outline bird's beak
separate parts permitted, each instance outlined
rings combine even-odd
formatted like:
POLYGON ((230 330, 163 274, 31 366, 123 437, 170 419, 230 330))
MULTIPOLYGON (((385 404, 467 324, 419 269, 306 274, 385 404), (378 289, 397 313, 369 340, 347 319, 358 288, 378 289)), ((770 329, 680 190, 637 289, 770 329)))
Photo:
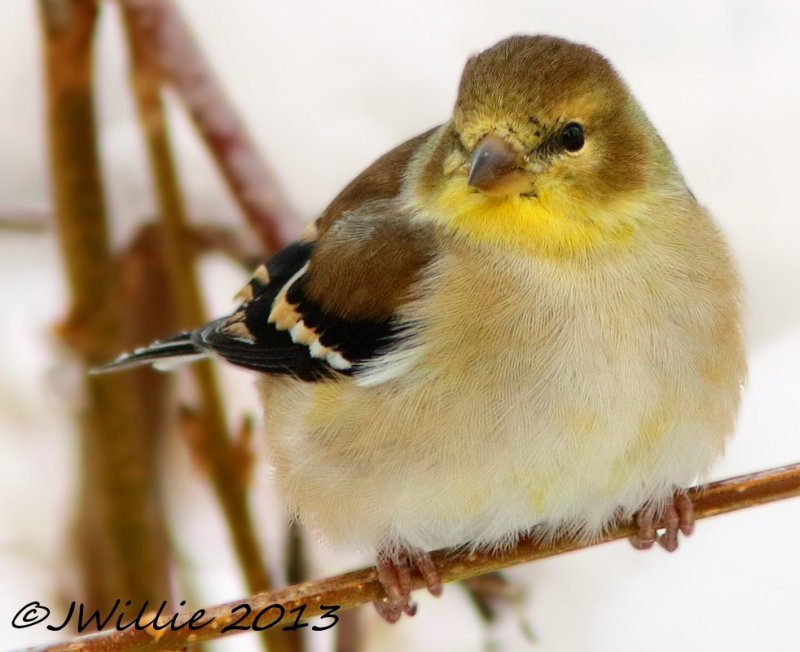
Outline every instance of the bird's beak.
POLYGON ((487 194, 498 195, 505 195, 525 192, 530 189, 531 181, 530 176, 521 168, 524 162, 521 156, 508 142, 496 135, 490 134, 480 140, 471 157, 471 165, 468 180, 468 185, 476 188, 487 194))

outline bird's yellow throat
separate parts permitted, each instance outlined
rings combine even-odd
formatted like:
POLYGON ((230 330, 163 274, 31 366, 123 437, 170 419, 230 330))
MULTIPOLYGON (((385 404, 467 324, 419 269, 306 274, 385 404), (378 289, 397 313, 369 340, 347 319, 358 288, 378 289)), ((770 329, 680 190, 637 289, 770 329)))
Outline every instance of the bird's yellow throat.
POLYGON ((426 199, 423 206, 435 221, 475 242, 492 245, 522 253, 558 258, 571 256, 596 249, 624 245, 632 240, 636 227, 635 213, 640 202, 628 201, 605 205, 601 202, 565 198, 563 193, 552 190, 539 190, 536 198, 513 196, 495 197, 478 192, 466 185, 463 179, 453 178, 446 181, 426 199))

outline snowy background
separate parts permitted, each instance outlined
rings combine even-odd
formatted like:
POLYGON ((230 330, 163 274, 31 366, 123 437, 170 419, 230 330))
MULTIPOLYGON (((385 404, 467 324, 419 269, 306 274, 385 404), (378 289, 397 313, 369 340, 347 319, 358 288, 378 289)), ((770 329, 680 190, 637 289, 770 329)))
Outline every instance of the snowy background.
MULTIPOLYGON (((800 3, 790 1, 563 2, 431 0, 268 3, 257 0, 184 0, 180 3, 229 93, 293 202, 309 219, 319 212, 343 184, 385 149, 447 118, 466 56, 510 34, 546 32, 589 43, 608 56, 627 81, 672 150, 695 194, 716 216, 736 252, 746 285, 750 378, 735 438, 712 476, 723 477, 800 460, 800 210, 798 206, 800 133, 800 3)), ((793 500, 703 522, 677 554, 639 554, 622 542, 514 569, 510 574, 529 588, 524 609, 486 633, 459 587, 448 587, 440 601, 420 595, 420 615, 391 628, 364 612, 369 649, 463 651, 487 649, 556 651, 789 650, 798 646, 800 501, 793 500), (537 642, 528 643, 518 629, 518 617, 531 623, 537 642)), ((57 639, 43 627, 15 631, 9 624, 14 612, 32 599, 56 605, 67 553, 63 544, 76 473, 69 417, 75 398, 58 389, 70 368, 48 333, 52 323, 63 314, 65 295, 53 234, 21 235, 0 231, 0 570, 0 649, 57 639)), ((48 207, 37 15, 32 0, 1 0, 0 21, 0 209, 48 207)), ((130 97, 120 31, 113 11, 105 11, 97 58, 102 145, 117 243, 126 240, 137 220, 155 211, 130 97)), ((233 560, 219 564, 219 551, 229 548, 212 498, 178 443, 164 462, 170 469, 171 518, 181 533, 176 544, 196 579, 199 604, 243 597, 233 560), (208 548, 195 545, 200 533, 208 548)), ((174 110, 182 179, 193 215, 238 225, 239 219, 189 125, 174 110)), ((220 259, 204 265, 205 287, 214 310, 225 311, 244 275, 220 259)), ((360 561, 313 550, 317 575, 341 571, 360 561)), ((246 374, 227 370, 225 377, 242 410, 254 402, 246 374)), ((273 502, 265 469, 260 467, 255 491, 265 513, 273 502)), ((246 638, 236 638, 216 649, 254 649, 246 638)), ((265 519, 263 537, 268 546, 275 539, 274 524, 265 519)), ((329 636, 311 634, 317 650, 328 649, 329 636)))

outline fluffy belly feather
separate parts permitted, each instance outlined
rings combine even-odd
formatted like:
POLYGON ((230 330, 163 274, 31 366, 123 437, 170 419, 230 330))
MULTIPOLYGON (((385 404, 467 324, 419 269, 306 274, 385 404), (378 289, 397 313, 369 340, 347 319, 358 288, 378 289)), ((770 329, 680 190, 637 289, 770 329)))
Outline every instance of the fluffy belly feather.
POLYGON ((527 269, 511 278, 472 269, 455 256, 441 260, 429 279, 438 290, 424 293, 427 299, 414 305, 412 319, 425 325, 399 354, 361 378, 311 385, 285 379, 259 380, 265 404, 267 433, 278 484, 292 511, 332 544, 371 550, 405 544, 426 549, 465 544, 480 547, 504 546, 533 526, 592 537, 618 515, 628 515, 647 503, 659 503, 703 473, 722 450, 736 410, 744 368, 740 349, 723 339, 726 297, 689 305, 685 297, 653 296, 643 275, 631 274, 621 294, 616 279, 594 276, 577 294, 575 280, 527 269), (452 331, 453 313, 464 315, 458 332, 452 331))
POLYGON ((565 528, 588 535, 596 534, 621 507, 629 514, 646 502, 667 499, 675 487, 684 486, 705 470, 720 452, 730 424, 714 418, 726 397, 699 391, 689 402, 663 396, 642 377, 636 392, 626 392, 620 379, 612 380, 593 397, 585 383, 549 377, 536 386, 517 385, 503 389, 474 383, 469 391, 426 386, 398 390, 394 388, 361 388, 347 381, 336 385, 304 386, 281 380, 268 380, 263 387, 273 408, 267 416, 269 441, 279 484, 292 509, 331 543, 366 549, 401 543, 428 549, 468 543, 480 546, 503 545, 531 526, 542 523, 555 530, 565 528), (383 409, 376 412, 373 393, 380 391, 383 409))

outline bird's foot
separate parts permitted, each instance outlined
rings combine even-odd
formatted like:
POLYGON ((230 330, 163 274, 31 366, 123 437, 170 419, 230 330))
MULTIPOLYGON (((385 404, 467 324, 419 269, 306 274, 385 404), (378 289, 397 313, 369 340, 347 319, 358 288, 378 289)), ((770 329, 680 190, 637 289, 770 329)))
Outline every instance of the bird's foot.
POLYGON ((378 578, 386 593, 386 597, 374 602, 375 607, 380 616, 389 623, 396 623, 404 612, 407 616, 413 616, 416 612, 416 604, 411 602, 410 598, 411 588, 411 574, 415 568, 425 581, 429 592, 433 595, 438 597, 442 592, 442 585, 440 576, 431 557, 428 553, 418 549, 403 549, 391 555, 382 553, 378 555, 376 566, 378 578))
POLYGON ((677 549, 679 532, 688 537, 694 529, 694 507, 688 496, 682 492, 678 492, 659 515, 649 508, 642 509, 637 515, 638 533, 630 537, 629 540, 633 547, 639 550, 646 550, 652 547, 656 542, 669 553, 677 549), (658 535, 657 526, 663 519, 663 532, 658 535))

